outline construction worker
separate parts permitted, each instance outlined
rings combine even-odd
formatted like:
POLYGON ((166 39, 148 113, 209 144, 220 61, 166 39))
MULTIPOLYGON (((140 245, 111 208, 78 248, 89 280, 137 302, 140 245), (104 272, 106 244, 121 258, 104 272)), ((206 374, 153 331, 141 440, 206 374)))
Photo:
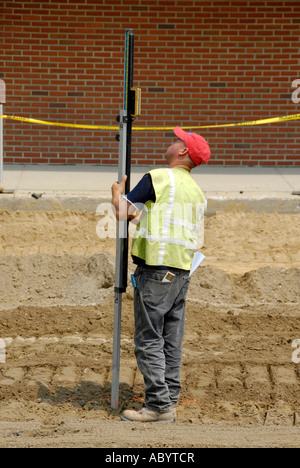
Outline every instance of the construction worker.
POLYGON ((169 168, 156 169, 149 172, 129 194, 124 195, 126 175, 121 182, 112 185, 112 200, 118 220, 135 220, 138 225, 133 239, 132 258, 137 267, 134 277, 135 351, 138 365, 145 382, 145 405, 141 411, 125 410, 121 418, 125 421, 138 422, 172 422, 176 420, 176 410, 181 389, 180 373, 182 361, 182 348, 185 324, 185 305, 190 279, 190 272, 194 253, 197 249, 197 241, 206 206, 206 200, 200 188, 190 174, 191 170, 205 162, 209 161, 211 153, 207 140, 195 133, 188 133, 177 126, 174 131, 177 138, 169 148, 165 156, 169 168), (140 217, 141 206, 144 208, 140 217))

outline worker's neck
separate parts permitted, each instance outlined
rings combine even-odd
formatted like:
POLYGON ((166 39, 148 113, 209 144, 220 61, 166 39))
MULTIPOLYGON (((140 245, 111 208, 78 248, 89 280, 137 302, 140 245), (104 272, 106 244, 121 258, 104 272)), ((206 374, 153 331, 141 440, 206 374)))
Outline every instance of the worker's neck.
POLYGON ((186 164, 176 163, 171 163, 169 166, 170 169, 175 168, 180 168, 185 170, 189 172, 191 172, 191 168, 185 165, 186 164))

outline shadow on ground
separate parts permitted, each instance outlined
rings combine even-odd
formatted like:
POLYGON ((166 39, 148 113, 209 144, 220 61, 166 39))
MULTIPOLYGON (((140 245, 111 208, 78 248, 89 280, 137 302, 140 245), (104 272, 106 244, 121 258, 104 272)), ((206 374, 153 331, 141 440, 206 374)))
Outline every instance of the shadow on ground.
POLYGON ((77 408, 83 408, 87 410, 105 410, 109 414, 118 414, 127 408, 141 409, 142 394, 136 394, 127 383, 120 383, 119 394, 119 409, 114 411, 111 408, 111 383, 107 382, 103 387, 99 384, 88 381, 83 381, 73 388, 63 387, 57 386, 54 392, 50 391, 49 388, 40 382, 38 382, 38 398, 43 402, 55 406, 64 403, 70 403, 77 408))

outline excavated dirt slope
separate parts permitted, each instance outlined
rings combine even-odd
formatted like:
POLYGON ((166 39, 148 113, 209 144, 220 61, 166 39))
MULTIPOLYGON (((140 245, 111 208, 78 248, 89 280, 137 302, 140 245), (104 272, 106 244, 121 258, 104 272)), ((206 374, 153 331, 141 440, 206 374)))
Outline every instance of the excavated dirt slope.
MULTIPOLYGON (((297 351, 300 346, 300 215, 230 212, 221 212, 206 220, 205 246, 201 249, 208 258, 192 279, 187 305, 187 318, 182 371, 183 387, 178 413, 178 422, 167 430, 164 424, 154 431, 147 426, 129 425, 119 422, 120 411, 129 407, 139 408, 142 404, 144 386, 134 358, 133 290, 130 284, 124 297, 122 333, 120 407, 118 411, 110 411, 110 397, 114 296, 114 240, 98 238, 96 232, 99 215, 66 211, 46 212, 4 211, 0 212, 0 341, 0 430, 0 446, 48 446, 163 447, 234 446, 238 437, 251 425, 257 430, 256 446, 272 446, 268 438, 279 427, 291 430, 286 435, 286 446, 290 445, 293 432, 300 423, 300 365, 297 351), (216 439, 206 432, 216 426, 216 439), (202 430, 207 438, 198 439, 202 430), (225 425, 223 436, 218 432, 225 425)), ((135 268, 130 264, 130 273, 135 268)))

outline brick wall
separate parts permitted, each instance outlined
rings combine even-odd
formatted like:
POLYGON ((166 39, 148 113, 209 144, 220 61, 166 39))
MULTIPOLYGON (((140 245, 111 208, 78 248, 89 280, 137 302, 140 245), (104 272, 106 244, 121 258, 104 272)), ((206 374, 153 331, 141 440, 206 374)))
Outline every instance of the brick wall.
MULTIPOLYGON (((1 29, 0 46, 1 63, 0 78, 6 81, 7 101, 4 110, 7 114, 57 121, 102 125, 116 125, 115 118, 122 106, 124 35, 126 27, 134 28, 135 35, 135 85, 142 88, 142 116, 136 123, 141 126, 182 126, 227 123, 300 113, 300 104, 292 103, 293 81, 300 77, 299 57, 300 2, 272 0, 232 1, 164 0, 54 0, 48 1, 24 0, 2 1, 0 8, 1 29)), ((5 120, 5 163, 113 164, 117 162, 118 146, 114 132, 65 129, 14 122, 5 120)), ((225 165, 300 165, 298 121, 266 126, 202 130, 202 134, 208 139, 212 150, 212 164, 225 165)), ((148 132, 134 133, 133 144, 133 162, 137 164, 161 164, 164 152, 170 140, 170 132, 148 132)))

